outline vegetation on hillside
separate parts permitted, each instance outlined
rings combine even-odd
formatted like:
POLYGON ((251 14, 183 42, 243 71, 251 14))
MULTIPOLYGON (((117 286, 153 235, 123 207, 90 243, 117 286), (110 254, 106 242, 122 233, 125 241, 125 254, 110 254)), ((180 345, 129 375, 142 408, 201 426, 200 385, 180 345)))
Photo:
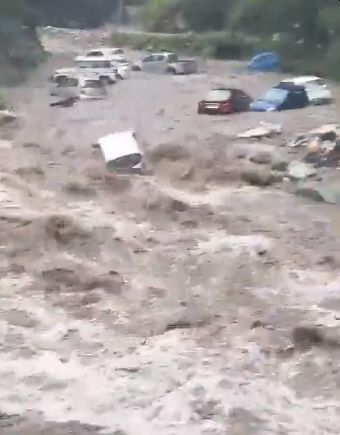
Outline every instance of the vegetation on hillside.
POLYGON ((120 0, 34 0, 25 0, 26 2, 34 13, 37 21, 43 25, 49 25, 59 27, 66 27, 89 28, 100 26, 100 25, 114 17, 116 11, 120 4, 120 0))
POLYGON ((23 77, 22 72, 36 64, 42 54, 42 50, 37 38, 34 27, 32 27, 29 21, 30 14, 26 4, 21 0, 0 0, 0 82, 14 81, 23 77))
POLYGON ((97 27, 111 18, 122 0, 0 0, 0 83, 10 83, 23 79, 28 70, 36 65, 45 56, 37 35, 36 28, 39 25, 46 25, 72 27, 97 27))
MULTIPOLYGON (((229 53, 223 49, 223 37, 230 45, 230 35, 238 34, 237 42, 241 43, 240 34, 244 35, 248 45, 249 38, 254 41, 253 50, 270 49, 276 50, 281 55, 283 67, 288 70, 308 71, 315 70, 340 80, 340 70, 338 66, 340 58, 340 3, 335 0, 185 0, 138 0, 138 3, 143 5, 143 17, 147 30, 162 32, 202 32, 215 31, 216 46, 210 44, 210 51, 218 54, 229 53), (218 39, 216 35, 216 31, 220 31, 218 39)), ((243 53, 248 52, 240 48, 238 52, 243 53)))

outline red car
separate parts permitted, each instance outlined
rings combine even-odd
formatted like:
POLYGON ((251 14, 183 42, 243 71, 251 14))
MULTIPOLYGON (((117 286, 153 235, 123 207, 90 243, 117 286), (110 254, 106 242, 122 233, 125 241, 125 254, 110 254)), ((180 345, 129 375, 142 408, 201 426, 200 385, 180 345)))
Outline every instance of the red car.
POLYGON ((200 101, 198 105, 198 114, 228 114, 240 112, 248 111, 250 103, 253 101, 251 97, 241 90, 232 88, 217 88, 219 89, 214 89, 209 92, 204 100, 200 101))

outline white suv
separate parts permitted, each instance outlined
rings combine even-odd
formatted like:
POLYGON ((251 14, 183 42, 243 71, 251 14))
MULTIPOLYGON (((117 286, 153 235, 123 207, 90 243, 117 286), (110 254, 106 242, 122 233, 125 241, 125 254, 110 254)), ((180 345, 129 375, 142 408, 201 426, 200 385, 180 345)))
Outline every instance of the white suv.
POLYGON ((326 83, 322 78, 315 76, 300 76, 292 78, 283 80, 280 84, 292 84, 302 86, 304 86, 310 103, 314 105, 330 103, 333 99, 331 92, 328 87, 326 83))

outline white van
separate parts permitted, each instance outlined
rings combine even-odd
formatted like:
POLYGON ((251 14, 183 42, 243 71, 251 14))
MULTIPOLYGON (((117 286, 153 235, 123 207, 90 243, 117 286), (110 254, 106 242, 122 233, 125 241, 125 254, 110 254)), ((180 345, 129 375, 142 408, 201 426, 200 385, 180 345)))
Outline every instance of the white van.
POLYGON ((101 81, 106 84, 113 84, 117 82, 117 68, 112 63, 110 59, 104 58, 92 57, 82 56, 78 56, 75 60, 76 64, 80 71, 86 74, 91 73, 98 75, 101 81))

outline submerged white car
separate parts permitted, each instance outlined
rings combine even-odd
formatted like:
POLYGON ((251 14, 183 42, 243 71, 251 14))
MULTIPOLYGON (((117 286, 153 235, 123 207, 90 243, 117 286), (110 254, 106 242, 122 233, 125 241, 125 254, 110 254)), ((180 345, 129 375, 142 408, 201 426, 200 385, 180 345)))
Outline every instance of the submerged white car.
POLYGON ((283 80, 280 84, 292 84, 306 87, 305 88, 310 104, 314 105, 327 104, 333 101, 333 97, 330 90, 327 85, 325 81, 321 78, 316 76, 301 76, 283 80))
POLYGON ((103 83, 108 84, 113 84, 117 82, 117 69, 110 59, 97 57, 78 56, 75 60, 77 66, 82 74, 88 75, 89 74, 93 74, 97 75, 103 83))
POLYGON ((125 79, 129 77, 129 74, 132 69, 132 67, 130 63, 124 56, 119 56, 121 57, 117 57, 114 61, 112 61, 115 66, 117 70, 117 77, 120 79, 125 79))
POLYGON ((103 99, 107 97, 108 93, 106 88, 101 80, 97 77, 82 77, 79 82, 80 86, 80 100, 86 100, 103 99))
POLYGON ((54 97, 63 97, 66 95, 72 95, 84 100, 93 99, 102 99, 107 97, 108 93, 104 84, 99 74, 94 73, 80 74, 77 70, 67 69, 57 70, 52 79, 53 85, 50 95, 54 97))
POLYGON ((112 47, 110 48, 106 47, 102 47, 100 48, 92 49, 85 54, 86 57, 96 57, 100 58, 102 57, 109 58, 113 58, 117 57, 124 56, 125 52, 122 48, 112 47))

